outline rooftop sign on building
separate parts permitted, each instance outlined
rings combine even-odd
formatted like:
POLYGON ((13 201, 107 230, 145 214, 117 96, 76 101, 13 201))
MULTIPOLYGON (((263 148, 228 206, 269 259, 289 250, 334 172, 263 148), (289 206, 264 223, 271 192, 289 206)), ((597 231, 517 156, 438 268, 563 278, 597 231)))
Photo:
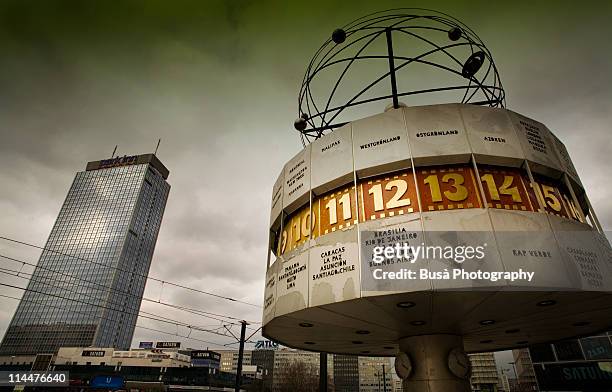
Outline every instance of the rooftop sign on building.
POLYGON ((255 349, 258 350, 262 350, 266 349, 267 350, 275 350, 279 348, 279 344, 273 341, 266 339, 262 340, 258 340, 255 345, 255 349))

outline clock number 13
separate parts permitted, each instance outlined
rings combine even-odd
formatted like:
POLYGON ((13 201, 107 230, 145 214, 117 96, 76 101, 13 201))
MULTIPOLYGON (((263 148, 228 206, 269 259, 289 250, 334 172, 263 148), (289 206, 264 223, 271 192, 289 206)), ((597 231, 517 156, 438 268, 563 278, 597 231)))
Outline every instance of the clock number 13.
MULTIPOLYGON (((453 191, 448 190, 443 192, 444 196, 449 200, 455 202, 466 200, 468 197, 468 189, 463 185, 465 180, 463 175, 456 173, 448 173, 442 176, 441 182, 448 183, 453 187, 453 191)), ((429 186, 432 198, 432 202, 440 202, 443 200, 439 180, 437 174, 431 174, 423 180, 425 184, 429 186)))

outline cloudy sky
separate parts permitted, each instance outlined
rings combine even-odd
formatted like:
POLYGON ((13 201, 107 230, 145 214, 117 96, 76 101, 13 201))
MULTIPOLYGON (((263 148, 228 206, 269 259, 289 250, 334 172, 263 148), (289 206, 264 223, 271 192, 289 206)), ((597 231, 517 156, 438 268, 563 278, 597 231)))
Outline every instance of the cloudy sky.
MULTIPOLYGON (((572 6, 552 2, 514 1, 498 6, 492 2, 334 1, 120 1, 1 1, 0 10, 0 235, 38 244, 44 244, 76 171, 83 170, 87 161, 108 158, 116 144, 120 155, 152 152, 159 138, 163 139, 158 156, 170 170, 171 191, 150 275, 256 304, 262 303, 271 187, 283 164, 302 147, 292 124, 297 112, 297 92, 309 59, 333 29, 372 11, 398 7, 429 7, 454 15, 476 31, 492 52, 505 87, 508 107, 545 123, 566 144, 604 228, 612 227, 610 169, 612 109, 611 4, 584 1, 572 6)), ((257 321, 262 317, 260 308, 228 302, 187 291, 165 287, 161 295, 164 301, 257 321)), ((145 303, 142 309, 202 326, 218 326, 218 322, 145 303)), ((38 253, 0 241, 0 253, 36 262, 38 253)), ((4 332, 18 303, 14 300, 0 299, 0 331, 4 332)), ((133 344, 141 340, 182 340, 137 328, 133 344)), ((140 319, 138 324, 186 335, 189 330, 140 319)), ((232 340, 200 331, 189 336, 221 345, 232 340)), ((160 286, 150 281, 145 296, 156 299, 160 298, 160 286)), ((0 281, 25 285, 24 281, 0 276, 0 281)), ((0 294, 21 296, 21 292, 0 288, 0 294)), ((194 348, 207 345, 202 342, 181 339, 194 348)), ((0 266, 16 267, 2 260, 0 266)))

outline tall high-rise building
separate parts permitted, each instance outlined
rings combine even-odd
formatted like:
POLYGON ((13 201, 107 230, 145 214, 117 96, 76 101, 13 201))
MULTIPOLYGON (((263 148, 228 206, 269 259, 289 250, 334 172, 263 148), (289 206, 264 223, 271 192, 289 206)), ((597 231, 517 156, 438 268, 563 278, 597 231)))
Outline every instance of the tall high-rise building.
POLYGON ((337 355, 333 355, 334 383, 335 392, 350 392, 359 390, 359 358, 354 355, 337 355))
POLYGON ((469 357, 472 368, 471 377, 470 381, 473 392, 496 392, 498 389, 498 374, 494 354, 491 352, 484 352, 486 353, 469 354, 469 357))
POLYGON ((136 156, 126 156, 88 163, 85 171, 77 173, 24 294, 0 346, 0 355, 30 355, 56 352, 59 347, 112 347, 122 349, 130 347, 150 265, 170 187, 166 181, 169 172, 153 153, 136 156))

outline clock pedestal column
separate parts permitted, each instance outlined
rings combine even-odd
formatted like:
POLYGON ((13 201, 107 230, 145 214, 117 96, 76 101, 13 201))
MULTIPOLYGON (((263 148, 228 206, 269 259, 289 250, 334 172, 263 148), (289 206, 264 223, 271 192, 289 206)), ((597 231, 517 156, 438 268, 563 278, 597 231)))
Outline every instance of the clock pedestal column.
POLYGON ((413 392, 471 392, 469 379, 470 373, 470 364, 469 359, 463 350, 463 341, 461 336, 455 335, 438 334, 409 337, 404 338, 400 340, 400 350, 408 355, 412 366, 412 370, 407 378, 403 380, 403 390, 413 392))

